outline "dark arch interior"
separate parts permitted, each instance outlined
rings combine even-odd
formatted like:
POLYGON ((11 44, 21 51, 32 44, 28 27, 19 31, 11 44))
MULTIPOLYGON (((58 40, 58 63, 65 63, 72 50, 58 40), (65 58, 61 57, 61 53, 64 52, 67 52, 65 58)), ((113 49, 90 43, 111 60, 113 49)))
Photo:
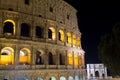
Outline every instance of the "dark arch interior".
POLYGON ((42 59, 41 52, 37 51, 36 54, 36 64, 41 65, 39 64, 43 64, 42 59))
POLYGON ((51 52, 49 54, 49 64, 52 65, 53 65, 53 56, 51 52))
POLYGON ((52 30, 50 29, 48 29, 48 38, 52 39, 52 30))
POLYGON ((61 42, 61 33, 59 31, 58 37, 61 42))
POLYGON ((14 30, 13 32, 14 28, 13 30, 14 27, 12 22, 5 22, 4 25, 3 33, 9 33, 13 35, 13 34, 14 30))
POLYGON ((29 36, 30 32, 30 28, 28 24, 24 23, 22 23, 21 26, 21 36, 29 37, 30 35, 29 36))
POLYGON ((40 26, 36 26, 36 37, 38 38, 42 38, 42 28, 40 26))
POLYGON ((98 77, 99 77, 99 72, 97 71, 95 71, 95 76, 98 77))

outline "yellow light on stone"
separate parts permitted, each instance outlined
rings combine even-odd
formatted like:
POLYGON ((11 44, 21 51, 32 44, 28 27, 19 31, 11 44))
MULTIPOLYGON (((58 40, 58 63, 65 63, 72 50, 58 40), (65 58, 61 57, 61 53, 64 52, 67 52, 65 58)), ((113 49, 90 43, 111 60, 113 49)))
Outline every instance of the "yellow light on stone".
POLYGON ((76 46, 76 35, 73 35, 73 45, 76 46))
POLYGON ((48 28, 52 31, 52 40, 55 40, 56 39, 55 30, 53 27, 48 28))
POLYGON ((61 37, 60 39, 63 43, 64 41, 64 34, 63 30, 59 30, 60 34, 60 38, 61 37))
POLYGON ((74 56, 74 65, 77 66, 78 66, 78 55, 76 53, 74 56))
POLYGON ((69 32, 67 32, 67 40, 68 44, 71 44, 71 33, 69 32))
POLYGON ((73 61, 72 54, 70 52, 68 55, 68 65, 73 65, 73 61))

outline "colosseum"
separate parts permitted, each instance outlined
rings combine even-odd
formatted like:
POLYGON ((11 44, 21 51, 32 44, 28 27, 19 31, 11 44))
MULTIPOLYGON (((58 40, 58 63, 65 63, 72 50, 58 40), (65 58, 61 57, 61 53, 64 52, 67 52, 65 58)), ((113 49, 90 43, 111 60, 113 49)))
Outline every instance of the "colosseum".
POLYGON ((85 74, 86 76, 84 61, 84 51, 81 46, 81 33, 78 26, 77 17, 76 12, 77 14, 77 10, 73 8, 73 7, 63 0, 0 0, 0 80, 85 80, 85 74))

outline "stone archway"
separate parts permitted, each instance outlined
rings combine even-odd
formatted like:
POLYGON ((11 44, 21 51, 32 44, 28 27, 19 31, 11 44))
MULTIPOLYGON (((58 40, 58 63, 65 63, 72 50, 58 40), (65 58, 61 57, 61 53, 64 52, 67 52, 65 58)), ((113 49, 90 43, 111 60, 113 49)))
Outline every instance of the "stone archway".
POLYGON ((0 60, 0 64, 5 65, 9 65, 14 64, 14 52, 13 48, 9 47, 4 47, 1 51, 0 60))
POLYGON ((51 76, 49 80, 56 80, 56 79, 53 75, 52 78, 51 76))
POLYGON ((48 32, 48 38, 54 40, 55 40, 56 37, 55 32, 56 34, 54 27, 49 27, 48 32))
POLYGON ((44 80, 41 78, 36 78, 38 79, 34 79, 37 80, 44 80))
POLYGON ((20 32, 21 36, 27 37, 30 37, 30 25, 26 23, 22 23, 21 26, 21 34, 20 32))
POLYGON ((95 77, 99 77, 99 72, 97 71, 95 71, 95 77))
POLYGON ((66 80, 66 79, 63 75, 62 77, 61 75, 60 80, 66 80))
POLYGON ((30 49, 26 48, 22 48, 20 51, 19 56, 19 64, 23 65, 30 64, 31 60, 31 53, 30 49))
POLYGON ((75 76, 75 80, 79 80, 79 78, 76 74, 75 76))
POLYGON ((74 80, 72 76, 70 76, 69 75, 68 80, 74 80))
POLYGON ((35 61, 37 65, 41 65, 44 64, 43 55, 43 51, 41 50, 37 50, 36 53, 36 61, 35 61))
POLYGON ((17 79, 20 80, 30 80, 24 77, 22 78, 17 79))
POLYGON ((49 65, 53 65, 54 64, 53 61, 53 55, 50 51, 49 54, 49 65))
POLYGON ((11 35, 15 35, 16 27, 15 22, 12 20, 9 19, 4 21, 3 33, 8 36, 11 35))
POLYGON ((80 78, 80 80, 83 80, 83 75, 81 73, 80 78))

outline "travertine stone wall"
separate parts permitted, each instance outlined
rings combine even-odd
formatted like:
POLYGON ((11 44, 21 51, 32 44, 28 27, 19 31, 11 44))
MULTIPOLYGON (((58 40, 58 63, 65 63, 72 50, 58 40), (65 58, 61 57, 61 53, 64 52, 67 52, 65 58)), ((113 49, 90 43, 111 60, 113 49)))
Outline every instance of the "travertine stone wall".
POLYGON ((78 27, 76 12, 77 12, 74 8, 64 1, 62 0, 30 0, 29 4, 25 4, 24 1, 25 0, 1 0, 0 3, 0 8, 4 9, 5 10, 9 10, 21 13, 24 13, 21 15, 28 18, 26 19, 30 18, 30 17, 26 15, 31 15, 39 17, 44 17, 42 18, 48 19, 62 23, 69 27, 78 27), (51 13, 50 8, 52 8, 52 12, 51 13), (69 19, 67 19, 67 16, 69 16, 69 19))
POLYGON ((71 53, 73 58, 72 58, 74 61, 74 54, 78 54, 80 60, 78 62, 81 60, 80 57, 81 54, 84 58, 84 52, 81 46, 73 46, 73 42, 70 44, 67 43, 67 32, 70 32, 72 36, 71 35, 72 39, 75 34, 77 38, 81 38, 81 32, 79 31, 77 19, 77 14, 76 16, 77 11, 70 5, 63 0, 28 0, 31 1, 27 4, 25 4, 25 0, 0 0, 0 57, 1 55, 1 50, 6 47, 12 48, 14 51, 14 64, 10 65, 1 65, 0 63, 0 80, 6 79, 11 80, 17 80, 22 77, 24 78, 25 77, 30 80, 34 80, 39 77, 44 79, 45 80, 49 80, 51 76, 55 77, 57 79, 55 80, 59 80, 61 76, 63 76, 68 80, 69 75, 70 76, 74 78, 77 76, 80 78, 82 74, 82 79, 84 80, 85 75, 84 62, 81 66, 80 62, 76 67, 73 60, 73 65, 68 65, 68 53, 71 53), (31 61, 29 65, 20 65, 19 62, 19 58, 20 50, 24 48, 29 49, 31 57, 31 61), (6 35, 3 33, 4 23, 7 20, 11 20, 14 25, 14 29, 15 31, 13 35, 6 35), (29 37, 25 37, 21 36, 22 31, 21 30, 21 24, 26 22, 29 26, 30 31, 29 35, 31 35, 29 37), (42 65, 36 65, 35 61, 36 59, 36 52, 41 50, 42 54, 42 58, 44 62, 42 65), (48 39, 48 30, 52 26, 55 30, 55 40, 48 39), (43 29, 42 38, 36 38, 35 32, 36 33, 35 26, 39 26, 43 29), (57 39, 59 39, 59 33, 58 33, 60 29, 63 30, 64 34, 64 43, 57 39), (49 65, 49 60, 48 55, 49 57, 49 52, 51 52, 53 56, 53 61, 54 65, 49 65), (63 65, 60 65, 60 59, 59 61, 60 55, 58 54, 62 54, 63 59, 64 63, 63 65))

